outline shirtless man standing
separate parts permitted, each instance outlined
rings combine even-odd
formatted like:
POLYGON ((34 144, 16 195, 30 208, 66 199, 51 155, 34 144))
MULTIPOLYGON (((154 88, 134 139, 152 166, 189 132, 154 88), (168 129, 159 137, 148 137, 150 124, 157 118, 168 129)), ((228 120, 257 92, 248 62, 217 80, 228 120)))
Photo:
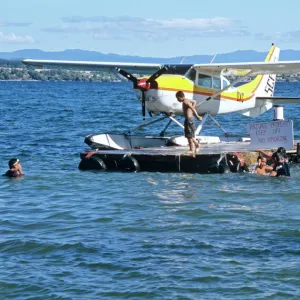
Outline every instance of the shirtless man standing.
POLYGON ((190 150, 189 153, 194 153, 193 150, 193 145, 195 145, 195 152, 198 152, 200 149, 200 144, 195 138, 195 129, 196 131, 194 120, 194 114, 198 120, 202 120, 202 119, 198 114, 195 108, 196 106, 196 101, 194 100, 186 99, 184 94, 181 90, 176 93, 176 97, 179 102, 182 103, 182 107, 184 114, 185 117, 184 128, 185 137, 187 138, 190 150))

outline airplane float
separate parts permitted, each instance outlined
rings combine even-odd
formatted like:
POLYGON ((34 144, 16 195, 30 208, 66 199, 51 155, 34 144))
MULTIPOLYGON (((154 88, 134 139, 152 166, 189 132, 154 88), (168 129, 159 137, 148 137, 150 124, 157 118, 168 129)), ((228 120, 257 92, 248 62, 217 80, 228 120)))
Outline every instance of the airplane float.
POLYGON ((196 130, 196 138, 202 143, 211 143, 233 140, 214 118, 215 115, 237 112, 250 117, 256 117, 268 110, 275 105, 290 103, 300 103, 300 98, 290 97, 273 97, 276 79, 276 74, 283 74, 300 72, 300 61, 279 61, 280 49, 273 44, 264 62, 232 63, 183 64, 132 63, 112 62, 74 61, 43 60, 25 59, 22 63, 40 68, 45 66, 71 68, 78 68, 84 70, 108 70, 133 82, 133 88, 139 101, 142 105, 142 114, 144 119, 147 110, 151 118, 132 129, 127 131, 123 135, 109 134, 99 134, 86 136, 85 142, 93 149, 128 149, 168 145, 187 145, 187 141, 183 136, 165 137, 166 130, 172 121, 183 127, 183 125, 174 117, 183 115, 182 106, 175 97, 176 92, 183 91, 187 98, 196 100, 196 110, 203 118, 196 130), (130 135, 132 132, 142 127, 150 125, 168 118, 169 120, 159 137, 146 137, 130 135), (200 133, 207 118, 211 118, 224 133, 224 137, 208 137, 200 133), (236 86, 250 76, 255 78, 252 81, 236 86), (234 76, 235 80, 231 83, 225 76, 234 76), (132 74, 142 74, 147 76, 137 77, 132 74))

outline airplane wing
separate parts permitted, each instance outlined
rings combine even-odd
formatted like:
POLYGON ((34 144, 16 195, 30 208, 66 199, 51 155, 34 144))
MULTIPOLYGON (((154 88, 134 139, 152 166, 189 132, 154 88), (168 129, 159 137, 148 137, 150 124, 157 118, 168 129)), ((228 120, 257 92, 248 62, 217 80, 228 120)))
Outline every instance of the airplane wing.
POLYGON ((300 103, 300 98, 298 97, 256 97, 256 100, 261 101, 263 101, 263 103, 271 103, 275 105, 291 103, 300 103))
POLYGON ((53 60, 44 60, 26 59, 21 62, 27 65, 31 65, 38 68, 47 67, 55 67, 74 68, 88 70, 105 70, 112 71, 117 68, 120 68, 128 72, 147 74, 151 74, 166 66, 174 70, 179 69, 187 70, 192 67, 201 72, 210 73, 235 76, 242 76, 251 71, 251 75, 266 74, 287 74, 300 72, 300 61, 259 62, 239 63, 222 63, 200 64, 171 64, 149 63, 138 63, 116 62, 77 61, 53 60))
POLYGON ((146 74, 152 74, 165 66, 170 67, 170 73, 184 74, 193 64, 171 64, 149 63, 138 63, 116 62, 108 62, 86 61, 77 61, 55 60, 41 60, 29 59, 25 59, 21 62, 26 65, 30 65, 36 68, 41 68, 45 67, 54 68, 73 68, 83 70, 93 70, 114 71, 119 68, 126 71, 131 73, 146 74))
POLYGON ((250 72, 251 72, 251 75, 266 74, 287 74, 300 72, 300 61, 280 61, 276 62, 259 62, 237 63, 223 63, 201 64, 196 64, 192 66, 196 69, 201 72, 219 74, 225 75, 239 76, 243 76, 250 72))
POLYGON ((101 70, 112 71, 118 68, 120 68, 128 72, 142 73, 149 74, 153 73, 162 68, 164 65, 156 63, 134 63, 112 62, 107 62, 85 61, 77 61, 55 60, 44 60, 26 59, 21 62, 26 65, 30 65, 36 68, 50 67, 63 68, 73 68, 83 70, 101 70))

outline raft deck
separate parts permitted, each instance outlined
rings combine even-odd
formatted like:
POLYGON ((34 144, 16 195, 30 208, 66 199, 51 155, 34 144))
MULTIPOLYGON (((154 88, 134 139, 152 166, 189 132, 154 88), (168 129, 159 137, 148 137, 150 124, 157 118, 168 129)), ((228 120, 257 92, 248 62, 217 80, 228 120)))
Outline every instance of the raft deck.
MULTIPOLYGON (((235 172, 248 171, 249 166, 254 165, 258 157, 257 149, 251 148, 250 142, 221 142, 223 143, 205 144, 201 144, 200 151, 194 155, 186 152, 190 149, 184 146, 169 146, 120 150, 89 150, 83 151, 80 155, 82 160, 79 165, 79 169, 84 170, 91 170, 128 171, 174 172, 201 173, 222 173, 230 171, 235 172)), ((295 145, 294 150, 287 151, 290 161, 299 162, 300 149, 299 145, 299 141, 295 141, 295 145)), ((272 152, 277 149, 263 149, 272 152)))

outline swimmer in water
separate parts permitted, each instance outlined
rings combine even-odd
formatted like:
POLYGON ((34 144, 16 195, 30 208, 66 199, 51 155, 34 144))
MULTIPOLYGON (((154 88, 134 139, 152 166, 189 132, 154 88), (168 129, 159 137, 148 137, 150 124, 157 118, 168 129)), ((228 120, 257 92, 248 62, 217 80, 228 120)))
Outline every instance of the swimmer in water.
POLYGON ((255 170, 254 174, 255 173, 259 175, 265 175, 270 174, 273 170, 273 168, 272 167, 267 165, 267 159, 264 157, 263 157, 258 160, 258 163, 255 169, 255 170))
POLYGON ((19 159, 15 158, 11 159, 10 159, 8 163, 9 167, 9 170, 3 175, 8 177, 15 178, 20 177, 24 175, 23 172, 21 164, 19 159))
POLYGON ((289 165, 288 164, 288 159, 285 148, 284 147, 280 147, 271 155, 269 154, 264 151, 260 150, 258 152, 266 156, 267 158, 272 160, 272 164, 273 168, 271 173, 270 174, 271 177, 279 177, 283 176, 290 177, 289 165))

